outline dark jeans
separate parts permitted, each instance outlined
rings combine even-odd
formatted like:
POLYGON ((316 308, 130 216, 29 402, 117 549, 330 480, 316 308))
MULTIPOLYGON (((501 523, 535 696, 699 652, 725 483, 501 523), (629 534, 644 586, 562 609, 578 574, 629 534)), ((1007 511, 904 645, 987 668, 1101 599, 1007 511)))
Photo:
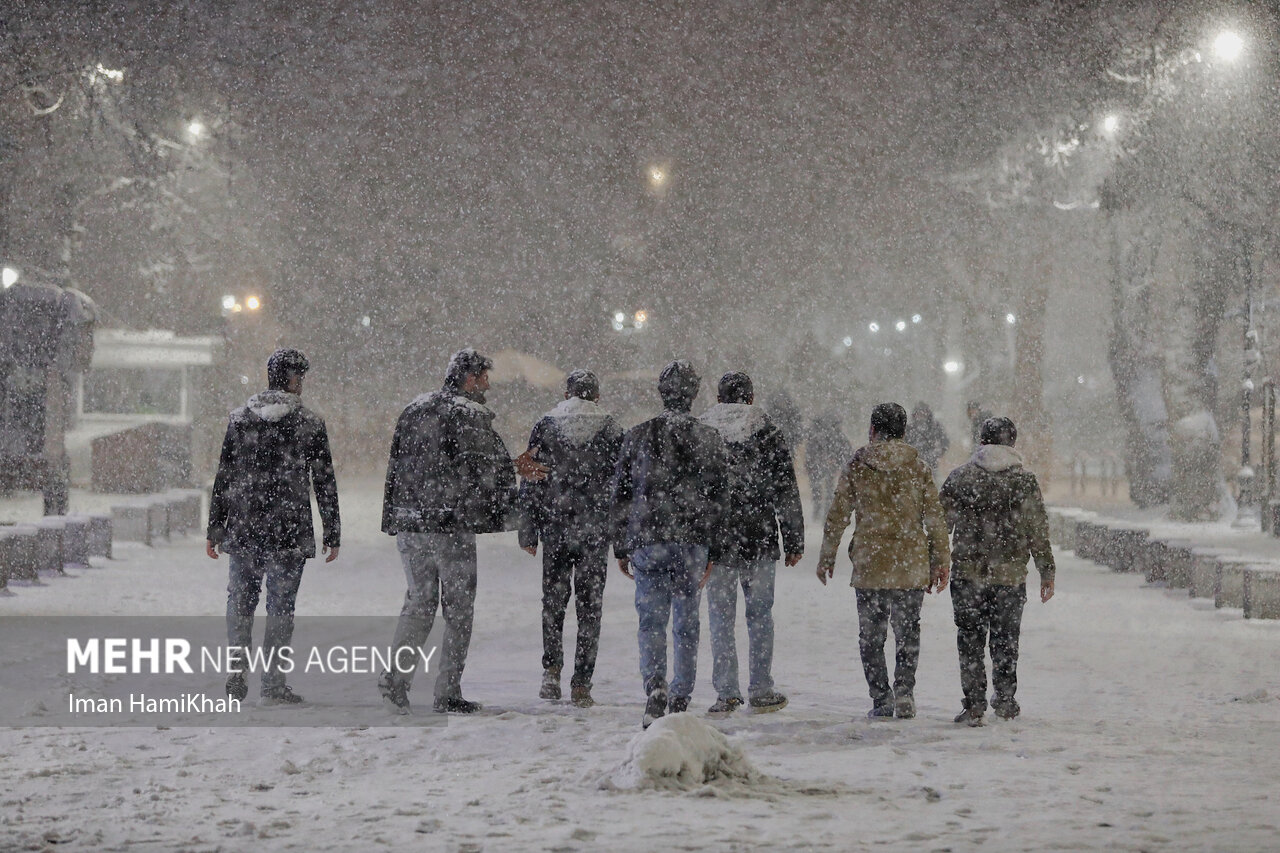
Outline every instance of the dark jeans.
MULTIPOLYGON (((243 552, 229 555, 229 576, 226 617, 229 648, 240 650, 236 657, 251 652, 254 615, 260 598, 264 578, 267 587, 266 612, 262 657, 266 665, 262 670, 261 694, 267 695, 284 687, 285 677, 278 667, 278 649, 290 645, 294 628, 295 605, 305 559, 299 552, 243 552)), ((235 668, 246 669, 241 663, 235 668)))
POLYGON ((604 587, 606 582, 608 543, 563 542, 544 539, 542 619, 543 641, 543 669, 560 670, 563 666, 563 628, 571 587, 575 597, 575 612, 578 625, 572 685, 590 687, 598 653, 604 587))
POLYGON ((1017 685, 1017 665, 1021 620, 1027 596, 1025 584, 1020 586, 993 585, 962 579, 952 579, 951 590, 957 637, 964 708, 985 711, 987 707, 985 657, 988 638, 992 663, 992 680, 997 704, 1013 700, 1017 685))
POLYGON ((896 698, 913 697, 920 642, 920 619, 924 590, 870 589, 857 588, 856 592, 859 623, 859 650, 871 699, 875 708, 892 707, 896 698), (889 681, 884 647, 890 625, 895 636, 896 656, 893 685, 889 681))

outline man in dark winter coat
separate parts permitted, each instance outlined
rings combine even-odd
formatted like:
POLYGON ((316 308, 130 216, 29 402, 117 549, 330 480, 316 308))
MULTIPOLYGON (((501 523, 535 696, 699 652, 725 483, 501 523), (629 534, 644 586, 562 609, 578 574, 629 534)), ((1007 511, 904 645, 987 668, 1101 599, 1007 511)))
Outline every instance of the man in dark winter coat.
POLYGON ((231 413, 211 496, 206 545, 207 556, 216 559, 220 551, 231 555, 226 618, 229 645, 237 662, 226 684, 227 696, 241 701, 247 694, 243 658, 252 643, 252 626, 264 579, 267 589, 264 653, 266 664, 260 691, 265 704, 294 704, 302 700, 285 683, 276 650, 291 644, 296 599, 305 560, 316 555, 310 492, 314 485, 323 527, 323 545, 330 563, 339 555, 340 525, 336 480, 324 421, 300 402, 302 383, 310 364, 302 353, 294 349, 279 349, 267 361, 268 390, 253 396, 246 405, 231 413))
POLYGON ((853 447, 844 433, 838 417, 833 414, 822 414, 812 420, 807 436, 805 454, 805 469, 811 485, 812 507, 812 518, 825 519, 834 491, 839 474, 853 453, 853 447))
POLYGON ((913 410, 905 437, 905 442, 917 450, 932 472, 936 474, 939 463, 949 448, 949 439, 943 427, 935 418, 930 407, 925 402, 918 402, 913 410))
POLYGON ((1026 600, 1027 561, 1033 558, 1040 577, 1040 600, 1045 603, 1054 595, 1055 565, 1049 541, 1047 515, 1035 475, 1025 469, 1020 455, 1014 449, 1017 432, 1012 420, 998 416, 985 421, 979 434, 980 444, 970 460, 952 472, 942 488, 941 499, 953 537, 952 558, 952 598, 960 663, 964 708, 955 721, 980 726, 987 706, 987 681, 984 658, 989 640, 995 695, 990 705, 998 716, 1010 720, 1021 712, 1015 697, 1021 619, 1026 600))
POLYGON ((627 431, 613 480, 614 548, 621 571, 636 582, 640 668, 647 699, 642 723, 645 727, 665 713, 686 711, 696 678, 700 593, 714 562, 719 559, 719 522, 723 514, 726 488, 725 447, 717 432, 691 416, 690 410, 701 380, 688 361, 673 361, 660 374, 658 389, 664 404, 664 413, 627 431), (666 625, 671 617, 674 653, 672 682, 667 682, 666 625))
MULTIPOLYGON (((476 534, 507 530, 517 488, 512 460, 502 440, 492 425, 494 414, 484 403, 492 361, 467 347, 452 356, 442 390, 418 397, 402 411, 393 434, 385 485, 382 530, 396 538, 408 586, 392 646, 399 656, 393 671, 383 671, 378 686, 387 704, 400 714, 409 714, 408 692, 420 658, 407 650, 420 650, 430 632, 438 604, 446 624, 435 687, 434 708, 436 712, 473 713, 482 706, 462 698, 460 683, 472 630, 477 578, 476 534)), ((547 469, 531 461, 527 453, 515 462, 520 473, 535 476, 547 469)))
POLYGON ((924 594, 945 589, 949 573, 949 549, 945 521, 933 477, 915 449, 903 442, 907 418, 905 410, 896 403, 877 404, 871 415, 870 442, 855 452, 842 473, 825 524, 817 575, 824 585, 832 575, 838 546, 852 514, 855 518, 855 528, 848 552, 853 565, 851 585, 856 588, 860 654, 873 706, 868 718, 914 718, 916 710, 913 693, 919 656, 921 610, 924 594), (883 649, 890 626, 895 636, 896 660, 891 684, 883 649))
POLYGON ((742 586, 749 643, 749 704, 757 712, 778 710, 787 704, 786 697, 775 690, 771 670, 774 635, 772 613, 777 559, 782 555, 778 543, 780 521, 787 566, 795 566, 802 557, 804 543, 803 516, 792 457, 782 432, 762 409, 754 405, 753 385, 747 373, 726 373, 719 382, 718 401, 700 419, 719 433, 726 445, 729 483, 726 510, 719 523, 723 544, 706 586, 713 661, 713 681, 718 699, 708 712, 715 715, 729 714, 742 704, 735 634, 737 587, 742 586))
POLYGON ((599 382, 589 370, 575 370, 567 376, 565 399, 535 424, 528 446, 550 470, 546 479, 540 482, 524 481, 521 486, 521 504, 525 511, 519 531, 519 546, 534 556, 540 539, 543 545, 543 681, 539 697, 557 701, 561 696, 564 620, 571 588, 576 595, 577 638, 570 700, 579 708, 593 705, 590 694, 598 647, 610 535, 610 487, 623 433, 614 417, 599 407, 599 382))

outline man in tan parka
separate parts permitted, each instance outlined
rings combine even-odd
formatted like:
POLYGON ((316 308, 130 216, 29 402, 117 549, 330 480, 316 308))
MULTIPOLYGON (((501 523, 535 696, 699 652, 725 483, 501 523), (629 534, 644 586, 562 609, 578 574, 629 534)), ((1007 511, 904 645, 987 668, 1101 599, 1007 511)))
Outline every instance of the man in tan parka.
POLYGON ((868 718, 912 718, 916 714, 913 693, 919 653, 921 609, 925 592, 942 591, 947 585, 950 561, 947 526, 931 471, 915 449, 903 441, 908 413, 897 403, 881 403, 872 411, 869 443, 856 451, 842 472, 826 522, 816 575, 824 585, 833 575, 838 546, 853 513, 856 525, 849 551, 853 566, 852 585, 856 590, 859 625, 859 650, 873 706, 868 718), (895 635, 896 657, 893 685, 889 682, 884 646, 890 624, 895 635))

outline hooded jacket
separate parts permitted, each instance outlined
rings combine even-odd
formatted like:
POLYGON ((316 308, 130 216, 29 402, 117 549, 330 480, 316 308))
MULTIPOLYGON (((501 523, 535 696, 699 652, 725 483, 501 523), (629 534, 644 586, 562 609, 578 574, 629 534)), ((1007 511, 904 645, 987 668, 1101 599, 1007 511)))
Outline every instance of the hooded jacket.
POLYGON ((539 482, 523 481, 520 487, 520 503, 524 511, 519 531, 520 547, 530 547, 550 538, 591 545, 608 544, 610 537, 610 493, 612 477, 623 439, 623 432, 615 419, 595 402, 572 396, 560 403, 537 422, 530 433, 529 447, 537 449, 536 458, 550 468, 546 480, 539 482))
POLYGON ((494 413, 485 405, 448 388, 418 397, 402 411, 393 434, 385 483, 382 530, 391 535, 403 532, 461 532, 484 533, 506 530, 516 491, 514 467, 502 439, 492 427, 494 413))
POLYGON ((993 444, 979 446, 969 461, 956 469, 947 477, 941 492, 941 499, 953 537, 952 564, 955 578, 1015 586, 1025 583, 1028 560, 1033 557, 1042 581, 1054 580, 1055 564, 1049 541, 1047 515, 1036 476, 1024 468, 1022 458, 1012 447, 993 444))
POLYGON ((316 555, 310 492, 313 485, 323 525, 323 544, 327 547, 340 547, 340 524, 336 481, 324 420, 302 405, 299 395, 271 389, 253 396, 246 405, 231 412, 211 496, 207 538, 228 553, 295 551, 308 558, 316 555))
POLYGON ((858 449, 842 471, 826 521, 819 566, 833 566, 841 537, 853 514, 856 524, 849 550, 853 568, 851 586, 868 589, 925 589, 931 584, 931 571, 947 568, 949 553, 946 524, 930 470, 914 448, 900 440, 874 441, 858 449))
POLYGON ((701 416, 701 421, 716 430, 725 444, 728 476, 728 486, 725 513, 716 527, 721 537, 720 561, 733 567, 764 558, 776 560, 782 555, 778 543, 780 525, 785 553, 804 553, 803 515, 792 458, 784 435, 764 410, 754 405, 739 403, 716 403, 701 416))
POLYGON ((628 558, 634 549, 652 544, 669 543, 707 546, 711 561, 719 561, 720 538, 716 529, 724 510, 727 488, 725 446, 718 433, 686 412, 670 410, 627 431, 615 470, 612 486, 613 546, 616 557, 628 558))

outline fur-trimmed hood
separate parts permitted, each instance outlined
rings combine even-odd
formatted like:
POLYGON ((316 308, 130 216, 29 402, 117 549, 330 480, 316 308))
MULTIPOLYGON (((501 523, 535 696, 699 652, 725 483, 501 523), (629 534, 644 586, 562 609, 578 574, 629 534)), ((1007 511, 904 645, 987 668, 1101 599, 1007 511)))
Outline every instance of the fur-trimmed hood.
POLYGON ((701 421, 715 429, 725 442, 741 444, 747 442, 753 436, 767 429, 771 424, 764 410, 751 404, 739 403, 716 403, 700 416, 701 421))
POLYGON ((600 407, 597 402, 571 396, 561 402, 545 415, 552 420, 558 433, 570 445, 580 447, 589 443, 613 422, 611 414, 600 407))
POLYGON ((1013 447, 995 444, 979 445, 972 455, 972 461, 978 466, 988 471, 995 473, 1023 466, 1023 458, 1013 447))
POLYGON ((300 396, 281 390, 268 390, 254 395, 248 401, 245 407, 250 413, 267 422, 278 422, 291 413, 300 409, 302 405, 300 396))

